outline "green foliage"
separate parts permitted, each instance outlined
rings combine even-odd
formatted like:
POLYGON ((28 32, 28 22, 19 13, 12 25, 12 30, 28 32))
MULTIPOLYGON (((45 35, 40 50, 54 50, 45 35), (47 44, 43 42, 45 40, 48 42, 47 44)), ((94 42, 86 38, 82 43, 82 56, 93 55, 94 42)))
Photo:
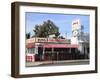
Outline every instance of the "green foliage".
POLYGON ((29 39, 30 37, 30 33, 26 33, 26 39, 29 39))
POLYGON ((49 35, 54 34, 55 34, 56 38, 57 37, 60 35, 59 30, 59 29, 52 21, 48 20, 46 21, 44 21, 42 25, 35 25, 35 29, 33 30, 35 34, 34 36, 37 37, 49 37, 49 35))

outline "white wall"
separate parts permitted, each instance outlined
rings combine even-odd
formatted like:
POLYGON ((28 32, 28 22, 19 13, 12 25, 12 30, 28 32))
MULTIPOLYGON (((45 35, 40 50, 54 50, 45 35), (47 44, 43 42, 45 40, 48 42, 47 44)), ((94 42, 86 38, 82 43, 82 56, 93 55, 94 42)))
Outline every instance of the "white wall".
MULTIPOLYGON (((49 3, 64 4, 68 4, 87 5, 92 6, 94 5, 99 7, 98 15, 99 13, 100 15, 100 0, 1 0, 0 5, 0 80, 16 80, 10 76, 11 72, 10 74, 11 61, 10 63, 11 55, 11 2, 14 1, 27 1, 38 2, 49 3)), ((25 79, 26 78, 18 79, 19 80, 100 80, 100 68, 100 64, 99 64, 98 65, 99 71, 99 73, 95 74, 88 74, 68 75, 62 76, 46 77, 31 78, 27 78, 25 79)), ((100 22, 98 25, 98 35, 100 32, 100 22)), ((99 63, 100 61, 100 54, 98 54, 98 62, 99 63)), ((100 20, 100 16, 98 16, 98 23, 100 20)), ((100 37, 98 37, 98 41, 100 41, 100 37)), ((98 53, 100 52, 100 51, 99 49, 98 53)), ((97 43, 100 44, 100 42, 97 43)), ((97 46, 100 47, 100 45, 97 46)))

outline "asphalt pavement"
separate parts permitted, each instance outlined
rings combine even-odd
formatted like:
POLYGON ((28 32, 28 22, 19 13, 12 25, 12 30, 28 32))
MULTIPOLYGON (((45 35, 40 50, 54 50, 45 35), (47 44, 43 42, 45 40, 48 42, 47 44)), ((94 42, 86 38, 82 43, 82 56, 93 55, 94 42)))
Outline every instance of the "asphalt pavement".
POLYGON ((89 64, 89 59, 83 59, 79 60, 69 60, 55 61, 44 61, 30 62, 26 62, 26 67, 39 67, 42 66, 40 67, 45 66, 62 66, 75 65, 80 65, 85 64, 83 65, 89 64))

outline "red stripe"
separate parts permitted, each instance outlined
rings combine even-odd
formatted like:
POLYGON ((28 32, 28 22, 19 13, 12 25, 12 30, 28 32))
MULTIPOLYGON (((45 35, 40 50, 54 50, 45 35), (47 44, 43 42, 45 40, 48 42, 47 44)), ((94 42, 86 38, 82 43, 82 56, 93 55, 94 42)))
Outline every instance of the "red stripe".
POLYGON ((78 48, 80 46, 78 45, 66 44, 48 44, 43 47, 52 48, 52 47, 55 48, 78 48))

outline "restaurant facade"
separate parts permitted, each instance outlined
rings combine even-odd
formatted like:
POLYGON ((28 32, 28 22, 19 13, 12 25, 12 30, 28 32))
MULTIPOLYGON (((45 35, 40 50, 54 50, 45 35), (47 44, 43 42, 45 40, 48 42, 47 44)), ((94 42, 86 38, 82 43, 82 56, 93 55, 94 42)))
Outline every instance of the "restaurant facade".
MULTIPOLYGON (((64 39, 60 38, 55 38, 51 37, 45 38, 39 37, 35 37, 28 39, 26 39, 26 60, 27 62, 38 61, 59 60, 68 60, 83 59, 89 59, 89 39, 86 38, 89 38, 89 34, 88 36, 86 35, 85 35, 83 26, 81 24, 79 19, 72 21, 72 34, 71 39, 63 38, 64 39)), ((67 35, 66 36, 67 38, 67 35)))
POLYGON ((26 61, 28 62, 41 61, 60 60, 68 60, 79 59, 83 58, 78 49, 80 48, 80 45, 76 44, 71 44, 70 40, 65 39, 61 39, 47 38, 29 38, 31 39, 27 39, 26 42, 26 61))

